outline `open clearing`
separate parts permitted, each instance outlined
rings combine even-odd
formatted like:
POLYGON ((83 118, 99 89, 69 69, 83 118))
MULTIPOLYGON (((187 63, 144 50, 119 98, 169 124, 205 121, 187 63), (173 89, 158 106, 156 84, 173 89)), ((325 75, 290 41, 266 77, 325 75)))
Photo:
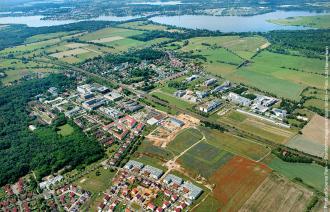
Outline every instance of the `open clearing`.
POLYGON ((295 56, 277 54, 266 51, 264 51, 254 58, 251 63, 230 74, 226 75, 227 78, 231 80, 249 85, 274 94, 280 97, 284 97, 289 99, 296 100, 300 99, 300 94, 303 90, 305 88, 309 86, 311 87, 322 88, 324 83, 324 77, 320 74, 323 70, 324 65, 322 60, 295 56))
POLYGON ((210 179, 212 183, 215 183, 215 188, 213 192, 215 198, 218 202, 221 208, 221 211, 238 211, 241 207, 250 197, 269 174, 272 171, 266 165, 259 163, 254 162, 250 160, 237 156, 235 156, 213 174, 210 179))
POLYGON ((223 133, 217 130, 210 129, 202 127, 202 131, 206 138, 206 142, 211 145, 221 150, 226 150, 227 152, 249 158, 252 160, 258 160, 262 158, 270 152, 271 151, 264 146, 247 139, 240 137, 227 133, 223 133))
POLYGON ((76 48, 76 49, 65 51, 57 53, 51 54, 50 56, 58 58, 61 58, 73 56, 85 53, 89 53, 89 51, 85 49, 81 48, 76 48))
MULTIPOLYGON (((287 146, 298 149, 298 150, 314 155, 321 157, 324 157, 325 133, 326 133, 325 124, 326 119, 323 117, 318 115, 314 115, 310 121, 301 131, 302 131, 302 135, 298 135, 296 136, 287 143, 287 146)), ((328 141, 328 146, 330 145, 328 141)))
POLYGON ((220 118, 219 119, 224 122, 234 126, 237 128, 242 130, 272 141, 276 143, 284 144, 285 143, 291 138, 297 133, 292 130, 283 128, 273 125, 269 123, 266 123, 254 117, 244 114, 238 112, 233 110, 220 118))
POLYGON ((167 149, 177 154, 178 154, 185 150, 203 138, 202 134, 196 129, 191 128, 183 131, 178 134, 173 141, 170 142, 166 149, 167 149))
MULTIPOLYGON (((302 130, 303 135, 316 143, 324 145, 325 141, 325 135, 326 131, 325 126, 326 119, 324 117, 317 115, 315 115, 310 121, 302 130)), ((328 132, 330 130, 329 126, 328 128, 328 132)), ((328 142, 328 146, 330 145, 328 142)))
POLYGON ((99 39, 90 41, 90 42, 97 43, 106 43, 118 40, 124 39, 124 37, 120 36, 114 36, 112 37, 101 38, 99 39))
POLYGON ((324 185, 324 167, 315 164, 301 163, 291 163, 283 161, 277 157, 273 156, 273 159, 267 164, 270 168, 287 177, 290 179, 299 178, 303 180, 303 182, 311 186, 320 191, 323 191, 324 185))
POLYGON ((57 128, 59 129, 58 134, 59 134, 63 136, 67 136, 72 134, 74 132, 74 128, 68 124, 66 124, 57 128))
POLYGON ((308 203, 311 199, 314 193, 307 189, 286 179, 275 174, 271 174, 268 178, 266 178, 256 191, 252 195, 239 211, 242 212, 254 211, 258 212, 271 211, 285 212, 294 211, 304 211, 308 203))
POLYGON ((179 162, 191 175, 196 176, 201 175, 206 178, 209 178, 217 169, 223 165, 233 157, 233 154, 226 151, 220 149, 203 141, 202 141, 187 152, 181 157, 179 158, 179 162))
POLYGON ((77 48, 81 47, 88 46, 88 44, 80 43, 71 43, 64 45, 69 48, 77 48))

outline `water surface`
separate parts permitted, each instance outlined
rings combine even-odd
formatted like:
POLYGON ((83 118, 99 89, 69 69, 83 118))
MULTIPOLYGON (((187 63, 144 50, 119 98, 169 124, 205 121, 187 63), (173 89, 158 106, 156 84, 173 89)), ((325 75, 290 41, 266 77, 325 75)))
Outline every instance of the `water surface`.
POLYGON ((319 13, 304 11, 276 11, 274 12, 252 16, 218 16, 196 15, 169 16, 159 16, 153 17, 149 20, 151 20, 158 23, 193 29, 219 30, 223 32, 264 32, 274 30, 289 30, 310 29, 302 26, 287 26, 274 24, 266 21, 272 19, 281 19, 289 17, 304 16, 322 15, 327 13, 319 13))

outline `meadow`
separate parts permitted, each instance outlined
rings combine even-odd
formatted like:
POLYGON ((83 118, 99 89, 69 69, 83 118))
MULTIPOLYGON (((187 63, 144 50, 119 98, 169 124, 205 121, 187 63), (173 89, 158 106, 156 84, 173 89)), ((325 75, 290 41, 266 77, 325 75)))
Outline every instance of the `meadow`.
POLYGON ((201 175, 206 178, 209 178, 217 169, 225 164, 229 160, 233 157, 233 154, 209 144, 204 141, 202 141, 187 152, 181 157, 179 158, 179 162, 192 176, 196 176, 201 175))
POLYGON ((266 148, 266 147, 251 140, 240 137, 227 133, 223 133, 217 130, 210 129, 202 127, 202 131, 206 138, 206 142, 216 148, 221 149, 219 150, 224 150, 233 154, 248 158, 252 160, 258 160, 262 158, 264 156, 269 153, 270 150, 266 148))
POLYGON ((203 135, 196 129, 190 128, 182 131, 176 136, 174 140, 169 143, 166 148, 168 150, 176 154, 179 154, 197 142, 203 138, 203 135))
POLYGON ((58 127, 59 131, 57 133, 63 136, 67 136, 72 134, 74 132, 74 128, 68 124, 65 124, 65 125, 58 127))
POLYGON ((274 156, 273 157, 273 158, 268 164, 269 167, 274 170, 280 174, 285 176, 292 180, 292 179, 296 178, 300 178, 306 184, 313 187, 319 191, 323 191, 324 185, 324 167, 315 164, 297 163, 293 163, 285 162, 278 158, 274 156))
POLYGON ((220 122, 224 122, 233 126, 234 126, 239 129, 255 135, 265 139, 273 141, 274 143, 278 143, 283 144, 285 143, 297 133, 295 132, 297 131, 278 127, 262 121, 261 120, 245 114, 240 113, 236 111, 230 111, 224 116, 220 117, 216 115, 215 114, 213 118, 220 121, 220 122))
POLYGON ((170 105, 183 109, 193 108, 191 107, 195 104, 193 104, 175 97, 175 96, 161 92, 159 92, 155 91, 157 92, 152 92, 152 95, 154 95, 163 100, 164 100, 168 101, 170 105))
POLYGON ((322 88, 324 81, 324 77, 320 74, 323 70, 323 63, 321 60, 295 56, 277 54, 266 51, 264 51, 257 55, 250 63, 228 75, 226 77, 234 81, 244 83, 253 87, 275 94, 275 95, 293 100, 300 100, 300 95, 304 88, 311 87, 322 88))

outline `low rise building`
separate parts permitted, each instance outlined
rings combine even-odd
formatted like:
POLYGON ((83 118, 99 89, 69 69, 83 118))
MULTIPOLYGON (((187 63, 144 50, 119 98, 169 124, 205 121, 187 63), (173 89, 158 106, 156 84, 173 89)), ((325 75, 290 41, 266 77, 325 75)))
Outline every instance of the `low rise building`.
POLYGON ((230 92, 227 97, 227 99, 236 104, 244 106, 250 106, 251 104, 251 100, 241 96, 235 93, 231 92, 230 92))
POLYGON ((206 80, 204 83, 205 86, 210 86, 216 83, 218 81, 214 78, 213 78, 206 80))
POLYGON ((185 125, 185 123, 184 122, 180 120, 175 118, 171 118, 170 120, 172 124, 178 127, 181 127, 185 125))
POLYGON ((189 191, 188 194, 188 198, 192 200, 195 200, 196 199, 202 194, 203 190, 197 186, 189 182, 185 181, 183 185, 182 184, 182 188, 187 189, 189 191))
POLYGON ((199 107, 199 110, 205 113, 208 113, 219 107, 221 104, 222 103, 218 100, 215 100, 208 102, 199 107))
POLYGON ((163 171, 162 170, 149 165, 146 165, 142 170, 143 173, 145 173, 149 174, 149 176, 155 179, 159 179, 163 174, 163 171))
POLYGON ((141 170, 144 166, 144 164, 140 162, 133 160, 129 160, 131 161, 128 161, 124 167, 125 168, 130 170, 133 169, 137 169, 141 170))

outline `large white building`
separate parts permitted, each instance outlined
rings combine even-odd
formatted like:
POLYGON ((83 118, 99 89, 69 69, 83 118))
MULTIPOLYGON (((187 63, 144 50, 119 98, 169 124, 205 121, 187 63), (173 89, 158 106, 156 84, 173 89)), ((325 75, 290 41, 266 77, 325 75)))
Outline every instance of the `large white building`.
POLYGON ((241 106, 246 106, 246 107, 251 105, 251 100, 241 96, 235 93, 231 92, 230 92, 227 97, 227 99, 236 104, 243 105, 241 106))

